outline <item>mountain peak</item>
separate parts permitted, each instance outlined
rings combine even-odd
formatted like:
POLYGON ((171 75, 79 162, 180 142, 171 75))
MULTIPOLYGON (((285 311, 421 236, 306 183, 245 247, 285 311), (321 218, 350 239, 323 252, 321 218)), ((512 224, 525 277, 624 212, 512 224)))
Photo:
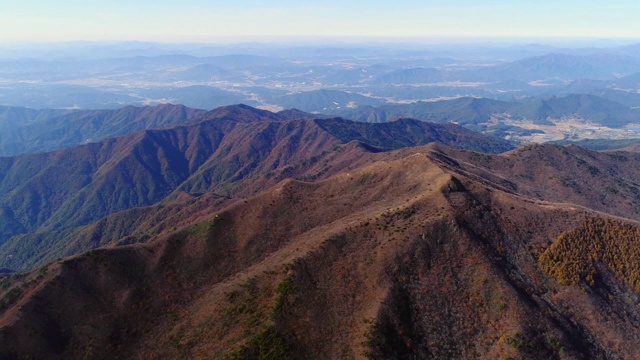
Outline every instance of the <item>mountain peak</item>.
POLYGON ((321 115, 316 115, 302 111, 298 109, 294 108, 290 109, 287 109, 277 112, 277 115, 287 120, 306 119, 313 119, 319 117, 324 117, 321 115))
POLYGON ((196 120, 200 121, 204 121, 218 119, 232 120, 238 122, 278 121, 282 121, 287 119, 275 113, 265 110, 258 109, 245 104, 237 104, 217 108, 208 112, 196 120))

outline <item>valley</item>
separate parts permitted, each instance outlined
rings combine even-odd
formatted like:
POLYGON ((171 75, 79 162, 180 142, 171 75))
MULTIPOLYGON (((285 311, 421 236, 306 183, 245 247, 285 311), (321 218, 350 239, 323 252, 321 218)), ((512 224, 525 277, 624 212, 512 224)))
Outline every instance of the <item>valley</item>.
POLYGON ((507 125, 527 130, 531 133, 515 133, 511 135, 507 129, 505 138, 516 141, 523 144, 530 143, 541 143, 553 141, 565 140, 578 141, 588 139, 604 139, 608 140, 639 139, 640 135, 637 125, 631 124, 623 128, 613 128, 590 122, 582 118, 576 118, 548 119, 551 125, 536 124, 533 120, 514 120, 510 117, 504 118, 500 116, 496 116, 491 119, 491 121, 480 125, 491 126, 496 126, 507 125))
POLYGON ((413 49, 352 46, 308 48, 295 46, 267 48, 248 45, 240 49, 222 46, 206 46, 201 49, 176 49, 154 44, 157 54, 150 56, 142 45, 124 50, 110 48, 114 55, 106 58, 95 55, 105 52, 96 43, 97 49, 77 49, 73 57, 36 57, 23 62, 13 58, 0 59, 0 105, 41 109, 116 109, 127 105, 148 106, 170 103, 197 109, 211 110, 220 106, 243 103, 250 106, 276 111, 294 108, 310 113, 335 115, 359 121, 387 121, 362 115, 372 111, 380 112, 398 105, 393 117, 406 116, 429 121, 459 121, 455 119, 423 117, 410 110, 426 102, 448 103, 472 98, 513 103, 505 108, 482 110, 485 119, 507 113, 511 121, 471 129, 524 142, 570 139, 601 138, 616 139, 638 137, 634 132, 624 131, 626 125, 640 122, 640 85, 637 81, 639 53, 634 45, 601 48, 541 47, 534 44, 513 47, 497 44, 487 44, 476 47, 446 45, 436 46, 428 52, 413 49), (573 126, 531 126, 530 122, 541 125, 549 118, 555 124, 573 120, 573 126), (583 97, 584 103, 577 105, 571 97, 583 97))

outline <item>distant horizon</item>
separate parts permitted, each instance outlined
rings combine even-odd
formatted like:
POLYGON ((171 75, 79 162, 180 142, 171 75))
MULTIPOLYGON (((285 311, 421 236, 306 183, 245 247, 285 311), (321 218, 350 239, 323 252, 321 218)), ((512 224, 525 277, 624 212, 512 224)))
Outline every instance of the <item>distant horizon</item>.
POLYGON ((337 0, 311 1, 275 0, 238 0, 234 2, 210 2, 202 0, 186 0, 179 3, 167 0, 132 2, 121 0, 84 2, 80 0, 64 0, 49 3, 33 0, 5 4, 0 25, 0 43, 67 41, 129 41, 134 40, 160 42, 235 42, 239 39, 262 39, 271 37, 422 38, 502 38, 506 37, 639 39, 640 33, 636 18, 640 11, 640 2, 623 0, 613 3, 600 0, 569 0, 561 2, 545 0, 529 3, 508 2, 503 0, 453 0, 444 4, 434 0, 403 0, 391 3, 379 1, 352 0, 347 2, 337 0))
POLYGON ((286 56, 287 51, 298 51, 298 55, 303 55, 305 49, 354 51, 379 55, 389 52, 414 52, 423 56, 431 56, 421 52, 445 52, 452 56, 460 55, 464 57, 475 50, 481 58, 484 52, 497 50, 504 51, 519 50, 532 55, 539 55, 543 53, 583 51, 589 52, 594 51, 604 52, 627 46, 640 45, 640 39, 611 38, 607 39, 577 37, 573 38, 509 37, 442 37, 438 38, 416 37, 300 37, 268 37, 227 40, 227 42, 217 41, 182 42, 131 40, 126 41, 110 40, 37 41, 29 42, 0 42, 0 59, 7 60, 34 59, 58 59, 75 58, 90 59, 115 57, 183 55, 197 57, 228 55, 258 55, 276 57, 286 56))
POLYGON ((473 45, 516 45, 531 46, 535 45, 550 46, 568 46, 572 47, 589 46, 619 46, 640 43, 640 36, 634 37, 593 37, 577 36, 573 37, 531 36, 442 36, 438 37, 418 36, 363 36, 359 37, 347 36, 256 36, 185 40, 179 41, 174 40, 112 39, 32 40, 0 40, 0 46, 28 47, 35 45, 115 45, 140 44, 172 46, 204 45, 209 46, 349 46, 368 45, 372 46, 392 44, 397 45, 454 45, 458 44, 473 45))

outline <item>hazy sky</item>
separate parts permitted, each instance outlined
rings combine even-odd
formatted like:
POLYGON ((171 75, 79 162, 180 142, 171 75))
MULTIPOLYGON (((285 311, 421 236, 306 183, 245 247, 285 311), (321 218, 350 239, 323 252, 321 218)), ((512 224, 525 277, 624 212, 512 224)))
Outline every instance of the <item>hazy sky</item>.
POLYGON ((520 36, 547 37, 640 38, 640 0, 609 1, 571 0, 399 0, 393 1, 329 0, 317 1, 283 0, 235 0, 223 1, 201 0, 157 0, 153 1, 115 0, 106 1, 98 0, 0 0, 0 42, 28 41, 95 40, 144 40, 173 42, 186 41, 229 41, 259 39, 272 36, 425 37, 453 36, 458 37, 516 37, 520 36))

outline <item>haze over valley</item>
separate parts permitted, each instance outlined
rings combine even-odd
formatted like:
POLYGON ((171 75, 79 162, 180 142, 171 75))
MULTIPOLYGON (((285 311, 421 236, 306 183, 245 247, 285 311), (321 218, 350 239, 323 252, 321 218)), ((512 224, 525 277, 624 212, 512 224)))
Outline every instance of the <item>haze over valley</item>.
MULTIPOLYGON (((460 123, 474 130, 525 142, 541 142, 553 140, 577 140, 594 138, 623 139, 638 137, 640 100, 638 77, 640 73, 640 47, 636 44, 600 48, 562 47, 544 45, 484 44, 434 45, 398 44, 387 47, 373 44, 328 46, 273 45, 269 47, 254 45, 173 45, 134 42, 121 44, 71 44, 46 52, 7 52, 14 57, 0 59, 0 105, 44 109, 116 109, 127 105, 148 106, 169 103, 207 110, 221 106, 241 103, 274 111, 293 108, 312 113, 341 116, 360 121, 379 122, 407 116, 423 120, 460 123)), ((5 112, 3 123, 11 122, 5 112)))

